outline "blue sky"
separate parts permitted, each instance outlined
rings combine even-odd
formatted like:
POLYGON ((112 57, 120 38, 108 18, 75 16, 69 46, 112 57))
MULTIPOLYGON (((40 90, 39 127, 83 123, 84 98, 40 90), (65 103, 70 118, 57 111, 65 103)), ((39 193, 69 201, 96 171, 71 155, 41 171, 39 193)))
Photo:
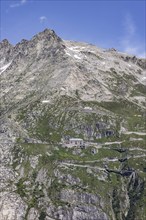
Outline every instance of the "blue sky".
POLYGON ((31 39, 32 36, 46 28, 53 29, 61 38, 69 40, 89 42, 103 48, 111 48, 113 47, 121 51, 143 57, 145 53, 146 44, 145 41, 145 21, 146 17, 145 0, 120 0, 114 1, 110 0, 104 1, 105 0, 76 1, 78 0, 70 1, 55 1, 45 0, 47 1, 39 0, 21 0, 17 1, 11 0, 10 1, 4 0, 0 0, 0 12, 1 16, 0 25, 0 40, 7 38, 13 45, 24 39, 31 39))

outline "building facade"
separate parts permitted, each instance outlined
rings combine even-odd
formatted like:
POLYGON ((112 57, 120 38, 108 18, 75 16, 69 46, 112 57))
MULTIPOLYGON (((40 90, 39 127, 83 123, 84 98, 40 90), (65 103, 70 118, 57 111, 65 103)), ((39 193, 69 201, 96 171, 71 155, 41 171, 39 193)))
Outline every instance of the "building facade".
POLYGON ((84 142, 83 139, 79 138, 70 138, 69 140, 65 141, 65 146, 68 147, 83 147, 84 146, 84 142))

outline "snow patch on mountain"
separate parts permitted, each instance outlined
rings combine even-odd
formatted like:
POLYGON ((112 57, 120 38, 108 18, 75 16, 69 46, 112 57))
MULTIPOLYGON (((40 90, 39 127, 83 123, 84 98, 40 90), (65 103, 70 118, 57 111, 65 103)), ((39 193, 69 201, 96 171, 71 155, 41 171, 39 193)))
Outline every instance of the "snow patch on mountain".
POLYGON ((82 51, 85 47, 80 47, 76 46, 74 47, 66 47, 67 49, 65 51, 66 55, 73 57, 71 58, 80 59, 81 61, 81 59, 86 57, 86 55, 84 55, 81 53, 82 51))
POLYGON ((81 59, 82 58, 77 55, 75 55, 73 56, 77 59, 81 59))
POLYGON ((43 100, 42 103, 50 103, 50 100, 43 100))
POLYGON ((11 65, 12 61, 7 64, 1 67, 0 68, 0 74, 1 74, 11 65))

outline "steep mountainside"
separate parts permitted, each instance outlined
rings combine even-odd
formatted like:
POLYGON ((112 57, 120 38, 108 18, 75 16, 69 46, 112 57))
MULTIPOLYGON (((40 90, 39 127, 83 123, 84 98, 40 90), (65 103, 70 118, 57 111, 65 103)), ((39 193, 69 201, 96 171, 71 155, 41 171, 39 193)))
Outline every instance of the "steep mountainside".
POLYGON ((0 173, 0 197, 0 220, 128 220, 146 220, 146 214, 146 136, 146 60, 119 52, 114 49, 104 50, 90 44, 78 42, 65 41, 58 37, 54 31, 46 29, 29 40, 23 40, 15 46, 11 45, 7 40, 3 40, 0 45, 1 114, 0 143, 1 162, 0 173), (85 144, 76 146, 81 138, 85 144), (72 145, 71 138, 76 142, 72 145))

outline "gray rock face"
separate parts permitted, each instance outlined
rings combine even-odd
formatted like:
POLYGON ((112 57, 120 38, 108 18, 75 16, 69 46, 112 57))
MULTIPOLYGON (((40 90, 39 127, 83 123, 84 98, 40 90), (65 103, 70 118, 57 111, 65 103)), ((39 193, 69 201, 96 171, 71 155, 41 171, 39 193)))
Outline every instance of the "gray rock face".
POLYGON ((73 218, 71 218, 77 220, 81 219, 84 220, 82 219, 92 220, 97 219, 102 220, 106 220, 110 219, 105 215, 107 214, 104 213, 95 206, 83 205, 85 206, 81 206, 75 207, 75 209, 73 211, 73 218))
POLYGON ((72 203, 77 203, 78 201, 79 205, 81 203, 90 204, 94 204, 94 205, 99 203, 99 199, 98 196, 92 195, 93 194, 84 193, 76 192, 72 190, 63 190, 62 189, 61 194, 60 196, 62 201, 72 203))
POLYGON ((27 219, 30 220, 34 219, 39 220, 39 214, 37 210, 33 208, 32 207, 29 211, 29 213, 27 219))
POLYGON ((17 194, 11 193, 6 193, 8 194, 2 193, 2 196, 0 204, 1 211, 0 214, 0 219, 5 220, 5 219, 10 220, 20 220, 24 219, 25 214, 27 209, 27 206, 21 198, 17 194))
POLYGON ((9 43, 7 39, 5 39, 1 42, 0 43, 0 58, 1 62, 0 65, 1 63, 0 68, 1 66, 1 65, 10 61, 11 59, 11 58, 13 51, 13 46, 9 43))
MULTIPOLYGON (((71 190, 62 190, 60 196, 62 201, 67 202, 70 204, 74 204, 75 207, 71 209, 72 214, 70 218, 71 219, 75 220, 92 219, 106 220, 109 219, 105 213, 99 208, 100 206, 100 200, 98 196, 96 195, 91 194, 87 193, 82 193, 71 190)), ((64 218, 67 219, 69 218, 64 218)))
POLYGON ((106 216, 107 215, 100 210, 100 209, 95 206, 85 205, 77 205, 79 206, 72 208, 74 209, 65 209, 67 210, 60 208, 55 214, 55 218, 61 220, 86 220, 84 219, 91 220, 89 219, 93 220, 97 219, 98 220, 106 220, 110 219, 106 216))

